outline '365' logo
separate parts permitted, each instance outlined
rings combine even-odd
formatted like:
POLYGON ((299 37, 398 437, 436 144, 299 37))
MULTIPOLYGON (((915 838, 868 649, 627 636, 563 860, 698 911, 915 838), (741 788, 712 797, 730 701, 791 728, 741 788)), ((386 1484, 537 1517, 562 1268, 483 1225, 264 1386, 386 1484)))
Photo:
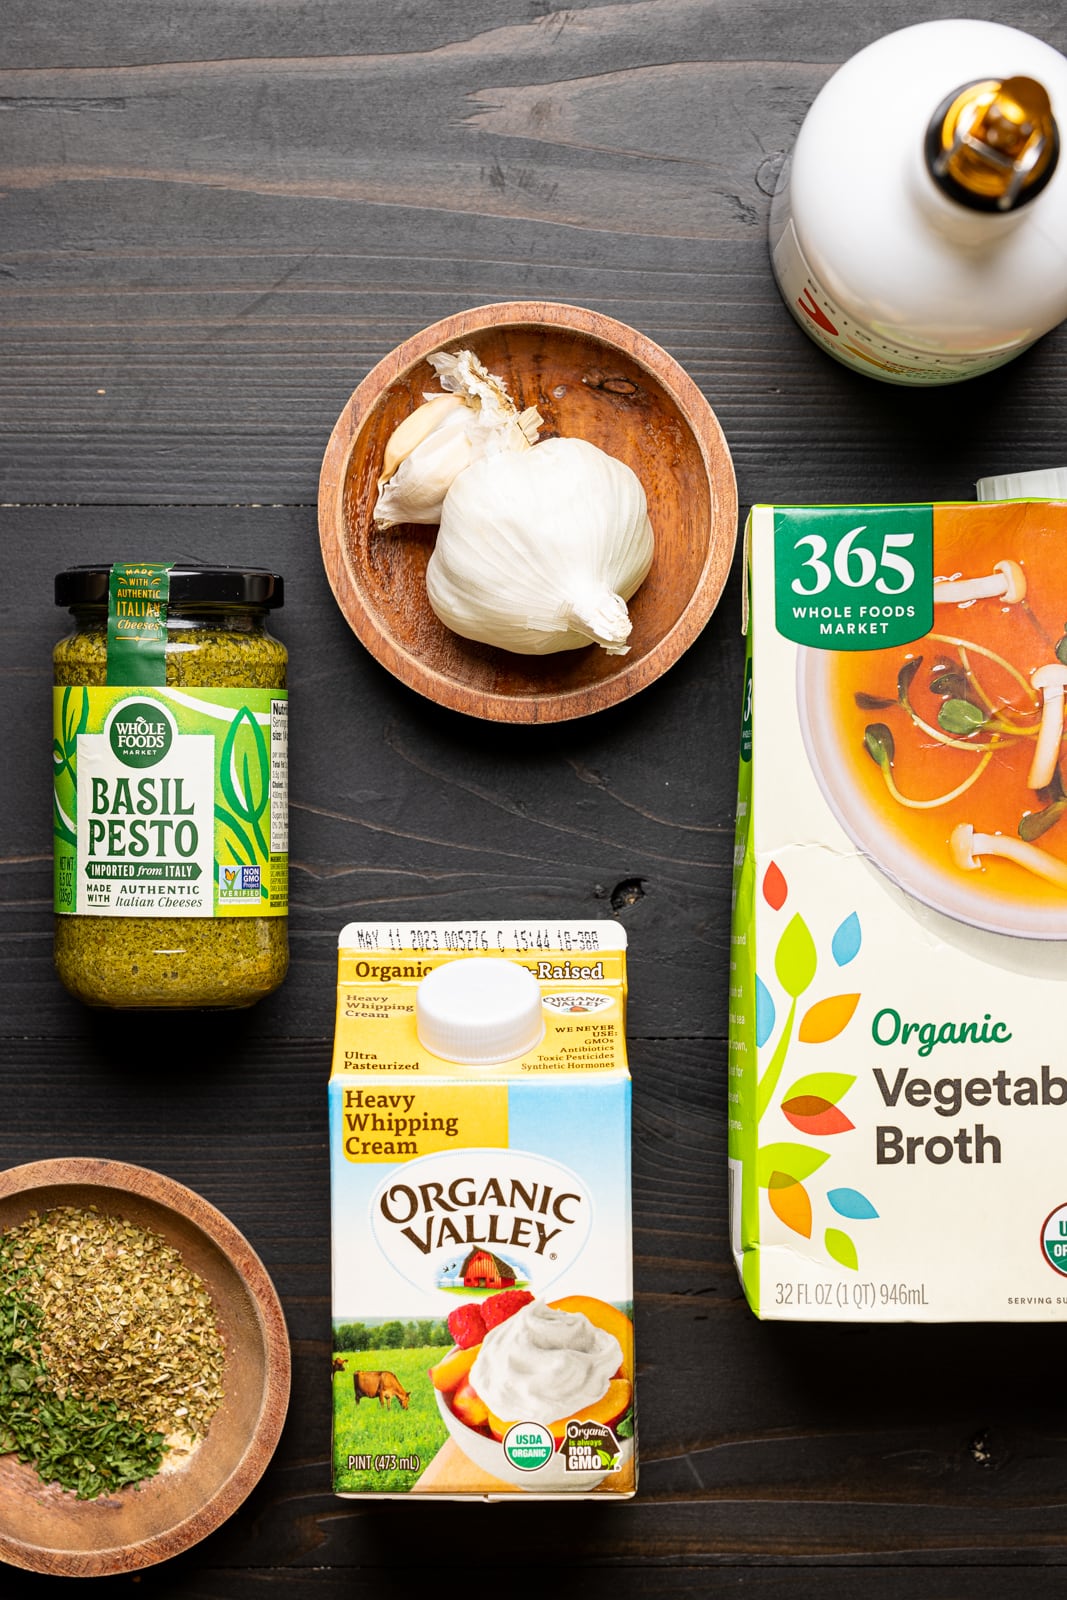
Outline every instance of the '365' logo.
POLYGON ((807 647, 840 651, 870 650, 905 644, 923 636, 933 625, 933 512, 930 506, 876 506, 868 507, 797 508, 774 513, 775 602, 777 631, 785 637, 807 647))

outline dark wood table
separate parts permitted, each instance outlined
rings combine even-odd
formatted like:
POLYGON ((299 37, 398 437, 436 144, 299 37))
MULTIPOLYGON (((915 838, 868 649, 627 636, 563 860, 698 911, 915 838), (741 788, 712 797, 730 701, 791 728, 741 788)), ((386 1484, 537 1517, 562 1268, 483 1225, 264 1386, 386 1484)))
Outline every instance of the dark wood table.
MULTIPOLYGON (((202 1600, 409 1595, 454 1578, 461 1592, 750 1596, 759 1600, 1061 1596, 1067 1584, 1067 1412, 1059 1391, 1063 1330, 1017 1327, 849 1327, 758 1324, 744 1305, 728 1250, 725 1171, 726 973, 741 649, 738 569, 711 624, 677 667, 629 704, 561 727, 501 728, 442 711, 396 683, 358 644, 335 607, 319 559, 315 507, 318 465, 335 416, 370 366, 407 335, 454 310, 494 300, 541 297, 587 305, 641 328, 683 363, 711 400, 733 450, 742 501, 967 498, 979 474, 1057 464, 1067 456, 1067 330, 1000 372, 951 390, 915 392, 874 384, 830 362, 796 328, 775 292, 766 257, 767 197, 806 108, 835 65, 888 28, 960 10, 944 0, 802 5, 796 0, 577 0, 558 12, 541 0, 382 4, 368 0, 189 0, 177 6, 8 0, 0 84, 2 628, 2 1166, 66 1153, 113 1156, 160 1169, 203 1193, 252 1239, 283 1296, 294 1353, 294 1397, 280 1449, 260 1486, 230 1523, 188 1554, 137 1578, 137 1594, 202 1600), (619 917, 630 934, 635 1131, 634 1201, 642 1461, 640 1496, 626 1505, 467 1507, 338 1501, 329 1487, 330 1320, 326 1097, 338 928, 348 919, 512 917, 619 917), (146 552, 169 559, 267 564, 286 574, 288 602, 277 624, 292 661, 293 969, 283 991, 251 1012, 144 1026, 83 1009, 60 989, 51 966, 49 767, 50 648, 65 622, 50 600, 57 569, 146 552)), ((1067 49, 1067 12, 1023 0, 1007 19, 1067 49)), ((57 1581, 4 1573, 3 1595, 37 1595, 57 1581)), ((129 1578, 88 1582, 80 1592, 131 1593, 129 1578)))

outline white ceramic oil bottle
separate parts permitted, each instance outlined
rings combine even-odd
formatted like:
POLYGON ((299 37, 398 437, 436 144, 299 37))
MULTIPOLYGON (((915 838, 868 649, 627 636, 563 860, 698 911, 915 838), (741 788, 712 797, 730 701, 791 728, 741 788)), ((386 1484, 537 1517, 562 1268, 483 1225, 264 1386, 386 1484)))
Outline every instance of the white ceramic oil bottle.
POLYGON ((954 19, 918 24, 875 41, 840 68, 827 83, 808 112, 772 203, 770 241, 774 273, 786 303, 807 334, 842 363, 883 381, 924 386, 958 381, 998 367, 1067 317, 1067 155, 1062 154, 1060 127, 1067 128, 1067 59, 1052 47, 1018 30, 991 22, 954 19))

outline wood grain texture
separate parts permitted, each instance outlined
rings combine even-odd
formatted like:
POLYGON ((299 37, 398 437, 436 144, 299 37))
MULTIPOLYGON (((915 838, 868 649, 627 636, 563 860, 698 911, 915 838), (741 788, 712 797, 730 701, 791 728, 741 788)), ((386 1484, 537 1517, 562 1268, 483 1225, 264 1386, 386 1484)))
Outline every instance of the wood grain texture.
MULTIPOLYGON (((280 0, 193 4, 187 35, 150 7, 142 17, 100 0, 73 18, 17 0, 0 79, 3 363, 0 367, 0 498, 6 501, 312 503, 323 443, 351 390, 397 343, 444 316, 487 301, 537 297, 580 304, 635 325, 670 352, 702 388, 727 432, 746 499, 828 500, 859 479, 873 497, 947 495, 984 472, 1041 464, 1067 406, 1063 330, 994 379, 974 382, 966 411, 916 393, 906 407, 823 357, 793 324, 767 272, 766 219, 777 166, 832 65, 891 26, 953 11, 948 4, 808 8, 791 1, 651 0, 550 11, 536 0, 501 0, 476 12, 417 1, 394 14, 368 0, 311 7, 280 0)), ((1067 48, 1064 17, 1031 2, 1012 19, 1067 48)))
POLYGON ((731 567, 737 532, 736 486, 728 449, 713 412, 694 383, 663 350, 632 328, 584 309, 551 302, 522 301, 478 308, 433 325, 399 347, 370 373, 341 412, 327 446, 319 482, 319 526, 324 565, 337 603, 360 640, 398 679, 447 709, 497 722, 545 724, 585 717, 619 704, 657 680, 688 649, 717 605, 731 567), (372 520, 386 447, 394 429, 420 406, 425 392, 441 392, 427 357, 442 349, 469 350, 505 385, 520 411, 536 408, 543 440, 560 436, 586 440, 631 467, 644 492, 655 540, 653 566, 629 604, 630 632, 625 656, 596 648, 526 657, 461 638, 436 618, 426 593, 426 573, 435 531, 403 524, 380 531, 372 520))
MULTIPOLYGON (((456 1547, 472 1550, 461 1575, 481 1592, 744 1598, 748 1600, 1051 1600, 1064 1592, 1066 1417, 1057 1386, 1060 1340, 1052 1327, 846 1328, 757 1324, 742 1301, 730 1258, 726 1212, 724 1071, 735 762, 742 673, 738 568, 709 627, 665 676, 630 702, 571 725, 483 725, 435 706, 390 677, 354 639, 330 596, 315 538, 316 475, 334 421, 358 382, 398 344, 440 318, 489 301, 539 299, 580 304, 638 329, 678 360, 712 405, 732 449, 741 501, 967 498, 978 475, 1059 463, 1067 414, 1067 329, 962 391, 897 392, 827 361, 794 324, 772 284, 764 241, 770 193, 808 104, 835 65, 889 28, 960 11, 950 0, 856 0, 848 6, 781 0, 542 1, 188 0, 180 7, 8 0, 0 86, 0 532, 9 559, 0 609, 0 908, 0 1166, 53 1155, 111 1156, 168 1172, 225 1211, 259 1251, 283 1299, 293 1345, 293 1405, 274 1461, 239 1513, 197 1548, 139 1576, 138 1594, 175 1600, 331 1599, 366 1589, 385 1600, 439 1587, 456 1547), (325 1105, 337 930, 350 918, 505 917, 520 908, 535 917, 617 916, 630 934, 636 1284, 643 1477, 634 1503, 583 1508, 343 1503, 329 1493, 329 1235, 325 1105), (52 574, 69 563, 134 555, 270 564, 286 574, 288 602, 276 625, 292 652, 293 971, 280 993, 243 1018, 190 1019, 146 1053, 64 995, 51 969, 48 749, 52 574)), ((1023 0, 1009 20, 1067 49, 1067 12, 1023 0)), ((5 1571, 4 1597, 55 1595, 54 1580, 5 1571)), ((129 1577, 84 1581, 91 1596, 130 1593, 129 1577)), ((974 0, 971 16, 1003 17, 991 0, 974 0)))

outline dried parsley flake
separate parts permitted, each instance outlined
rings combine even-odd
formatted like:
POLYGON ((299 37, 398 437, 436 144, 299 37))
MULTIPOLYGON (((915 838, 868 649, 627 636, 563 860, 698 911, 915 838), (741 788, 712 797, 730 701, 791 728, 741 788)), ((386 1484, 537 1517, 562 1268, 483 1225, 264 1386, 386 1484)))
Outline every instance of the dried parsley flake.
POLYGON ((183 1446, 203 1435, 222 1398, 223 1347, 210 1297, 201 1280, 185 1266, 178 1251, 158 1235, 125 1220, 73 1207, 59 1207, 0 1234, 0 1450, 16 1450, 46 1478, 89 1498, 157 1472, 170 1440, 183 1446))

